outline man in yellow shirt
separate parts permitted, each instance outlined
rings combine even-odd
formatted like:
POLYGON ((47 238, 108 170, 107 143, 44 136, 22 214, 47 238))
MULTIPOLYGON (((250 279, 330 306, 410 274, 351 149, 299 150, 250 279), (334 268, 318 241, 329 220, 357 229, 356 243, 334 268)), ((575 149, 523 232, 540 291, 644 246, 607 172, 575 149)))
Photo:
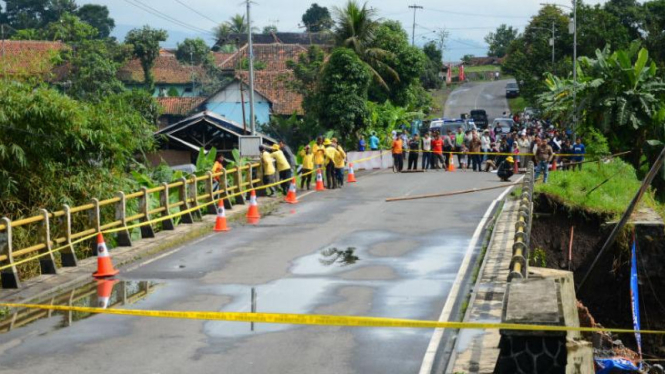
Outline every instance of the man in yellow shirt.
POLYGON ((326 170, 326 181, 328 189, 333 189, 337 188, 337 179, 335 175, 335 159, 339 157, 338 152, 335 145, 328 139, 326 139, 323 144, 325 147, 325 160, 324 162, 326 170))
POLYGON ((324 141, 323 137, 319 136, 316 141, 312 148, 312 152, 314 156, 314 164, 317 169, 323 168, 325 160, 325 146, 323 145, 324 141))
POLYGON ((299 153, 302 158, 302 164, 301 189, 304 189, 305 184, 307 186, 307 190, 310 190, 310 186, 312 178, 312 174, 314 169, 314 155, 309 145, 306 145, 302 151, 299 153))
POLYGON ((292 172, 291 167, 279 145, 275 143, 272 147, 272 152, 270 156, 275 160, 277 170, 279 174, 280 181, 282 181, 281 186, 284 195, 288 194, 289 184, 292 177, 292 172))
POLYGON ((337 180, 337 183, 340 188, 343 187, 344 181, 344 170, 345 164, 346 154, 342 147, 338 144, 338 140, 334 137, 331 142, 333 143, 337 152, 333 161, 335 166, 335 176, 337 180))
MULTIPOLYGON (((273 163, 274 161, 266 146, 260 145, 259 149, 261 153, 261 157, 263 168, 263 181, 264 185, 268 185, 275 182, 275 175, 276 171, 275 167, 273 163)), ((269 188, 265 191, 267 196, 273 196, 276 192, 274 186, 269 188)))

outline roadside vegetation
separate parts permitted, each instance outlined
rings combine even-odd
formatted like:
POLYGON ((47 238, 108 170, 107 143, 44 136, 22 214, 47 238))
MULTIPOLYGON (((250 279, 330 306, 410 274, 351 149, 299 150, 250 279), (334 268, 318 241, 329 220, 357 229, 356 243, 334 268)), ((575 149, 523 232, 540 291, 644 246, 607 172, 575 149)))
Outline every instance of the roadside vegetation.
POLYGON ((509 107, 511 113, 519 113, 523 111, 528 106, 526 101, 523 96, 519 96, 514 98, 509 98, 507 99, 509 107))

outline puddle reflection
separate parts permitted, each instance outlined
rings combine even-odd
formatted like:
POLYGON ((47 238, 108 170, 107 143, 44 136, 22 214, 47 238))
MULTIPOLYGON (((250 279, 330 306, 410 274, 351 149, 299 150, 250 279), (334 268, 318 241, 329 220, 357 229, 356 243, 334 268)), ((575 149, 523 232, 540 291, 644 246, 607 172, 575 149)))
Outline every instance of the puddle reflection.
MULTIPOLYGON (((67 290, 49 298, 28 301, 25 303, 69 306, 111 308, 132 304, 145 298, 153 292, 156 283, 145 281, 100 280, 87 283, 67 290)), ((75 322, 89 318, 93 314, 76 311, 58 311, 20 308, 9 311, 0 318, 0 334, 9 332, 18 328, 27 326, 38 321, 46 319, 53 319, 50 325, 57 329, 69 327, 75 322)))
POLYGON ((321 251, 322 258, 318 259, 320 263, 325 266, 334 266, 332 265, 345 266, 355 264, 360 258, 354 254, 356 249, 355 247, 349 247, 345 250, 340 250, 333 247, 321 251))

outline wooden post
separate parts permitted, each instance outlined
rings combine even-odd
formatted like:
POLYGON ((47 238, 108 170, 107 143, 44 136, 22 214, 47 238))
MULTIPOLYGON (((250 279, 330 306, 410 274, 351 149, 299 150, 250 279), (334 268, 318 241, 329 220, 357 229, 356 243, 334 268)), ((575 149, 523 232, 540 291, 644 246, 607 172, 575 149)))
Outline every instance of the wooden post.
MULTIPOLYGON (((193 208, 198 208, 199 206, 198 199, 197 178, 194 174, 191 179, 191 183, 188 190, 188 197, 191 202, 190 207, 193 208)), ((200 221, 202 217, 200 209, 198 209, 192 212, 192 216, 197 218, 200 221)))
POLYGON ((245 198, 243 192, 242 194, 243 188, 242 186, 243 182, 242 171, 240 166, 236 166, 236 183, 238 187, 237 191, 235 191, 239 194, 235 197, 235 200, 236 204, 243 205, 245 204, 245 198))
POLYGON ((5 227, 4 231, 0 231, 0 255, 6 256, 6 260, 0 261, 0 266, 5 266, 12 265, 7 268, 2 270, 0 273, 0 277, 2 288, 20 288, 20 283, 17 270, 14 264, 12 246, 12 233, 11 220, 4 216, 0 221, 5 227))
MULTIPOLYGON (((141 187, 142 194, 139 198, 139 208, 140 212, 145 216, 139 219, 140 223, 150 222, 149 208, 150 204, 150 197, 146 186, 141 187)), ((155 238, 154 230, 151 223, 140 227, 141 233, 141 238, 155 238)))
MULTIPOLYGON (((180 182, 182 182, 182 186, 180 186, 179 191, 179 200, 184 203, 180 205, 180 211, 182 212, 188 210, 189 206, 187 190, 187 181, 185 177, 180 178, 180 182)), ((193 218, 191 212, 181 214, 181 223, 188 224, 193 224, 193 218)))
POLYGON ((39 211, 43 218, 43 219, 40 223, 39 233, 40 239, 45 246, 38 252, 43 256, 39 258, 41 274, 57 274, 57 269, 52 250, 52 243, 50 239, 50 229, 49 214, 46 209, 40 209, 39 211))
MULTIPOLYGON (((229 196, 228 175, 225 169, 223 167, 222 172, 223 173, 220 177, 220 188, 223 188, 223 192, 224 202, 225 209, 229 210, 233 209, 233 205, 231 201, 232 200, 227 197, 229 196)), ((215 213, 216 215, 216 211, 215 209, 215 213)))
POLYGON ((131 246, 131 234, 127 228, 126 213, 126 198, 124 192, 120 191, 115 194, 121 200, 115 204, 115 219, 121 221, 121 227, 124 229, 118 232, 117 233, 117 244, 120 246, 131 246))
MULTIPOLYGON (((168 183, 165 182, 162 184, 164 188, 160 193, 160 205, 166 209, 162 212, 162 217, 170 216, 170 209, 169 190, 168 183)), ((169 219, 162 220, 162 230, 174 230, 174 224, 172 218, 167 218, 169 219)))
MULTIPOLYGON (((89 222, 92 229, 93 227, 98 234, 101 230, 100 208, 99 199, 93 198, 91 203, 95 206, 88 213, 89 222)), ((91 249, 93 256, 97 256, 97 243, 96 238, 92 238, 89 245, 91 249)))
POLYGON ((61 229, 64 233, 65 237, 65 245, 66 247, 61 250, 61 261, 63 267, 73 267, 77 266, 77 257, 72 242, 71 238, 72 232, 72 226, 71 211, 70 207, 66 203, 63 206, 64 215, 61 220, 61 229))
POLYGON ((216 210, 217 204, 213 203, 216 201, 214 187, 213 173, 210 171, 206 171, 206 181, 205 190, 209 197, 207 201, 208 205, 206 210, 207 214, 216 214, 216 210))

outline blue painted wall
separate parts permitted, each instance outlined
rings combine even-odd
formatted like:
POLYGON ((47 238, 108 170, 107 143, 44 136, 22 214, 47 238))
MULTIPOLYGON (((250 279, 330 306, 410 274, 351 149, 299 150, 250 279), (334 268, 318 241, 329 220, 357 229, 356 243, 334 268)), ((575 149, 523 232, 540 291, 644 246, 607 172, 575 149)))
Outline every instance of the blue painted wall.
MULTIPOLYGON (((237 123, 242 126, 243 122, 242 115, 242 107, 241 103, 221 102, 214 102, 210 101, 205 104, 205 109, 227 118, 237 123)), ((265 101, 257 101, 255 104, 255 116, 258 124, 267 124, 270 120, 270 104, 265 101)), ((249 103, 245 102, 245 113, 247 124, 249 126, 249 103)))

